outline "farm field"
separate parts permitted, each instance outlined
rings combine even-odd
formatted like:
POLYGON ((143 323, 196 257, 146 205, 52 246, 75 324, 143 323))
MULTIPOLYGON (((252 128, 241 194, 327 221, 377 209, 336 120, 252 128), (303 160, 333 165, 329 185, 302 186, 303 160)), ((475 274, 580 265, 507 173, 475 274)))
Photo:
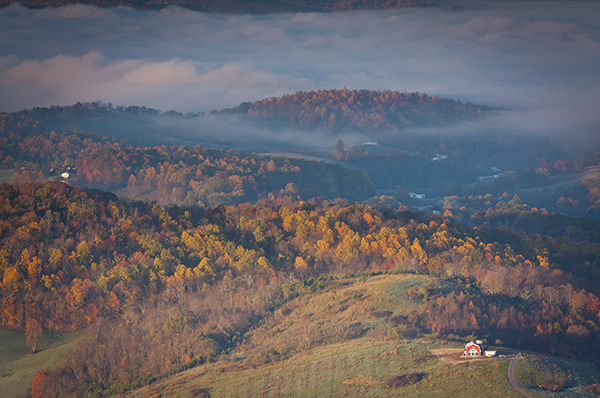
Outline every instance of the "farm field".
POLYGON ((14 170, 0 170, 0 183, 5 182, 10 182, 14 174, 14 170))

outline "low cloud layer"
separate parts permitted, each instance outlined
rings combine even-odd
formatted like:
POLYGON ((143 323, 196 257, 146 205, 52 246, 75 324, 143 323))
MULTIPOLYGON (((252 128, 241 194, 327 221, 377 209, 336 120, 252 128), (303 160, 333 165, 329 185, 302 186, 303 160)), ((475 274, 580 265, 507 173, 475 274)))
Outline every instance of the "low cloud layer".
POLYGON ((569 142, 598 143, 600 75, 600 6, 597 2, 454 2, 431 9, 409 9, 318 14, 285 14, 258 16, 203 14, 176 7, 153 12, 141 12, 126 8, 104 9, 81 5, 53 9, 29 10, 15 4, 0 11, 0 111, 14 111, 35 106, 64 105, 80 101, 101 101, 128 105, 132 104, 185 112, 218 109, 299 90, 341 87, 425 92, 442 96, 518 110, 499 122, 498 126, 560 137, 569 136, 569 142), (449 11, 452 4, 461 4, 462 10, 449 11))

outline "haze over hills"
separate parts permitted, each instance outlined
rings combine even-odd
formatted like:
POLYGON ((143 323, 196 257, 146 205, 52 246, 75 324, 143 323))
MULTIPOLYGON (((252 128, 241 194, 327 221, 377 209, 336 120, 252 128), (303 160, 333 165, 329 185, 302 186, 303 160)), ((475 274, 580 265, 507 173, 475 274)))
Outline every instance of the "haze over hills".
POLYGON ((321 89, 341 88, 417 92, 513 110, 508 116, 481 124, 473 123, 448 130, 448 135, 463 132, 533 134, 552 139, 575 157, 596 149, 597 110, 599 35, 597 2, 509 2, 464 2, 460 12, 451 12, 449 7, 361 12, 269 14, 265 16, 209 14, 171 7, 155 12, 139 12, 126 7, 103 9, 81 4, 53 9, 31 10, 14 4, 0 11, 1 46, 0 79, 0 110, 12 112, 24 109, 98 101, 143 106, 186 113, 233 108, 244 102, 321 89))
MULTIPOLYGON (((343 89, 306 92, 249 103, 209 114, 183 114, 172 111, 164 113, 151 108, 115 106, 98 102, 62 107, 40 108, 2 115, 4 167, 30 169, 33 179, 56 178, 73 165, 79 170, 70 171, 69 181, 74 184, 110 190, 122 196, 157 200, 162 204, 210 205, 229 204, 294 193, 305 199, 316 196, 365 200, 377 193, 383 193, 392 200, 440 211, 448 208, 447 197, 454 197, 453 203, 474 203, 466 197, 491 194, 496 202, 518 195, 532 206, 597 219, 596 208, 598 199, 593 182, 598 172, 598 157, 588 155, 573 159, 560 146, 546 138, 507 132, 487 134, 466 131, 449 135, 447 131, 472 123, 490 123, 512 112, 423 94, 343 89), (241 161, 254 163, 252 169, 225 169, 241 161), (62 153, 55 153, 65 140, 76 146, 62 153), (184 168, 169 163, 169 159, 186 164, 184 168), (29 148, 18 145, 26 136, 29 148), (158 179, 147 177, 150 169, 152 176, 167 173, 158 179), (223 166, 214 165, 214 159, 222 159, 223 166), (431 126, 440 130, 422 133, 431 126), (118 140, 102 138, 107 133, 118 140), (173 173, 181 175, 176 179, 167 176, 173 173), (49 131, 67 132, 49 135, 49 131), (203 165, 195 164, 201 156, 203 165), (266 166, 274 161, 273 170, 266 166), (289 167, 299 171, 290 174, 289 167), (169 183, 159 183, 166 177, 169 183)), ((464 213, 466 223, 473 214, 472 210, 464 213)))

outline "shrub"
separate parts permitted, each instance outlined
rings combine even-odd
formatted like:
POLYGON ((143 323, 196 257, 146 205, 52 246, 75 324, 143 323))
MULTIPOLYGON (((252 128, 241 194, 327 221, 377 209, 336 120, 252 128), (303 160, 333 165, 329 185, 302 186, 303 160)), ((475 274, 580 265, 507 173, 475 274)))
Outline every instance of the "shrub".
POLYGON ((542 388, 547 390, 551 392, 555 392, 562 391, 566 389, 567 385, 566 381, 564 379, 550 378, 546 380, 541 384, 542 388))
POLYGON ((594 383, 596 384, 589 385, 585 387, 584 386, 584 391, 591 394, 600 394, 600 383, 594 383))
POLYGON ((190 391, 190 397, 195 398, 210 398, 211 395, 210 394, 209 390, 205 388, 195 388, 190 391))
POLYGON ((404 374, 395 376, 390 379, 386 382, 386 386, 390 388, 398 388, 406 386, 417 383, 420 379, 418 373, 406 373, 404 374))

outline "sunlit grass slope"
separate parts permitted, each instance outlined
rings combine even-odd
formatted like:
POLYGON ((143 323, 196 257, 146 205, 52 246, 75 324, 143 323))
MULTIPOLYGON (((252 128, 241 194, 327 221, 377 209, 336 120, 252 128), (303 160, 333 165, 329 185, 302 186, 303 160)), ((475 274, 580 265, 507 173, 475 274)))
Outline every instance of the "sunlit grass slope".
POLYGON ((26 343, 25 333, 21 331, 7 330, 0 330, 0 397, 20 397, 25 395, 30 386, 36 372, 45 368, 50 369, 61 362, 73 347, 82 333, 82 331, 63 334, 44 334, 42 341, 43 350, 34 354, 30 354, 30 350, 26 343))
POLYGON ((198 390, 205 389, 214 397, 284 396, 313 397, 337 397, 341 396, 360 397, 391 397, 395 396, 418 397, 472 397, 476 396, 497 397, 518 397, 519 395, 510 388, 506 380, 507 362, 496 362, 449 365, 443 363, 429 352, 428 345, 418 341, 409 344, 389 341, 374 341, 367 338, 324 345, 294 355, 279 362, 248 369, 236 369, 244 364, 218 363, 205 365, 191 370, 154 385, 135 391, 134 396, 164 396, 185 397, 192 396, 198 390), (417 384, 400 388, 387 388, 385 382, 392 377, 407 372, 418 372, 421 378, 417 384))

